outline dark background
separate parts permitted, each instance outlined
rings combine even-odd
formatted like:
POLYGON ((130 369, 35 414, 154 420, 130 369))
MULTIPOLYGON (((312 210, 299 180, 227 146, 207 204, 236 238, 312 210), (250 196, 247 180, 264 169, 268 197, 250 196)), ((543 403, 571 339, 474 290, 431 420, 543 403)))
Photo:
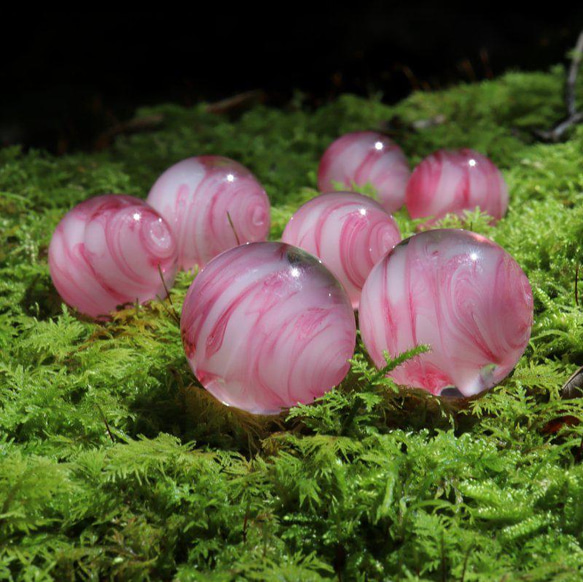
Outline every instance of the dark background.
POLYGON ((4 61, 0 67, 0 146, 21 142, 25 147, 42 147, 58 153, 78 149, 94 149, 101 135, 131 117, 137 106, 166 102, 190 105, 201 100, 213 102, 248 90, 262 89, 265 103, 285 107, 297 90, 305 94, 305 102, 312 107, 345 91, 366 95, 381 92, 385 101, 391 103, 407 95, 414 88, 433 89, 457 82, 479 80, 498 75, 509 68, 544 69, 564 61, 583 25, 583 2, 532 5, 526 10, 501 9, 479 13, 471 2, 456 7, 434 1, 388 2, 363 0, 341 9, 337 6, 319 10, 317 2, 310 5, 272 3, 262 11, 216 4, 216 8, 197 4, 168 11, 98 12, 81 15, 48 12, 19 27, 18 20, 5 20, 0 45, 4 61))

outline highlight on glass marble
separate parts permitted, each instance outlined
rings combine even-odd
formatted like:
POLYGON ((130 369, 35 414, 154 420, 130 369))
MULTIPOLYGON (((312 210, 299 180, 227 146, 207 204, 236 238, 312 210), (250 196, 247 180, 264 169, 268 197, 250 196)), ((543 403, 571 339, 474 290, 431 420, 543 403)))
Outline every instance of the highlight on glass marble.
POLYGON ((355 318, 350 302, 343 288, 326 267, 315 257, 298 248, 282 243, 251 243, 234 248, 216 257, 197 275, 186 296, 181 319, 181 334, 186 356, 194 373, 203 386, 224 404, 259 414, 273 414, 299 403, 310 403, 341 382, 349 370, 348 360, 352 357, 356 338, 355 318))
POLYGON ((460 149, 458 150, 440 150, 425 158, 414 170, 408 183, 406 193, 406 205, 411 217, 415 219, 428 218, 424 225, 429 226, 450 212, 462 216, 465 210, 472 211, 478 208, 492 217, 494 222, 499 220, 506 214, 508 207, 508 188, 501 172, 487 157, 471 149, 460 149))
POLYGON ((335 190, 335 183, 342 184, 348 191, 371 184, 376 190, 379 202, 388 212, 394 213, 404 205, 406 188, 410 173, 408 162, 400 147, 388 137, 380 133, 371 131, 361 131, 343 135, 332 143, 325 152, 320 162, 318 173, 318 187, 321 193, 335 190))
POLYGON ((104 318, 119 305, 137 302, 143 303, 156 297, 166 297, 165 285, 169 288, 173 283, 177 269, 177 249, 175 239, 166 221, 152 208, 142 200, 130 196, 108 194, 84 201, 67 213, 58 225, 52 237, 48 254, 50 272, 54 285, 65 302, 82 313, 94 318, 104 318))
POLYGON ((364 344, 377 367, 385 366, 383 351, 387 350, 392 357, 420 345, 430 345, 431 351, 418 356, 398 367, 389 375, 400 385, 423 389, 435 395, 451 392, 471 397, 498 384, 510 373, 527 347, 533 320, 533 297, 528 279, 516 261, 501 247, 485 237, 468 231, 452 229, 440 229, 423 232, 401 242, 373 268, 363 288, 359 316, 360 328, 364 344))
POLYGON ((322 194, 309 201, 299 208, 287 224, 282 237, 282 242, 297 246, 319 257, 342 284, 348 294, 354 309, 358 309, 362 287, 370 271, 377 262, 402 239, 399 230, 393 217, 371 198, 356 193, 344 192, 322 194))
POLYGON ((157 180, 149 192, 147 202, 165 218, 173 229, 178 245, 179 267, 184 270, 201 267, 218 254, 240 244, 266 240, 270 226, 270 203, 264 188, 250 171, 236 161, 220 156, 200 156, 182 160, 165 171, 157 180))

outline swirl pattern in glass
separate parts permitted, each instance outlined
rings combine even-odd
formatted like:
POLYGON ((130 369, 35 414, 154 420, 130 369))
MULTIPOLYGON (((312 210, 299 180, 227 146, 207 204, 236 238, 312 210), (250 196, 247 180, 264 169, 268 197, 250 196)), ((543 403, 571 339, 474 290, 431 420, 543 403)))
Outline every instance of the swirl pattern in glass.
POLYGON ((49 268, 54 285, 65 302, 82 313, 94 318, 104 318, 119 305, 138 302, 142 303, 158 296, 165 297, 164 281, 169 288, 172 284, 177 270, 177 248, 172 232, 162 217, 142 200, 129 196, 108 194, 84 201, 68 212, 58 225, 53 235, 49 248, 49 268))
POLYGON ((528 344, 533 320, 533 297, 528 279, 516 261, 501 247, 483 236, 467 231, 451 229, 440 229, 424 232, 407 239, 399 244, 373 268, 363 288, 359 316, 362 339, 375 364, 380 368, 385 365, 384 350, 394 357, 419 345, 430 345, 431 351, 406 362, 389 374, 398 384, 424 389, 437 395, 445 388, 454 387, 467 398, 492 387, 508 375, 521 357, 528 344))
POLYGON ((356 190, 369 184, 374 187, 380 203, 388 212, 394 213, 404 205, 406 187, 410 172, 407 160, 400 147, 385 135, 371 131, 363 131, 346 134, 337 139, 327 148, 320 162, 318 174, 318 188, 322 193, 336 190, 335 185, 340 184, 348 190, 356 190))
POLYGON ((194 373, 203 386, 221 402, 253 413, 273 414, 299 403, 309 403, 341 382, 349 368, 348 360, 353 356, 356 334, 355 319, 349 300, 340 284, 318 259, 298 248, 280 242, 248 243, 229 250, 209 262, 195 279, 188 292, 184 303, 181 322, 182 339, 187 358, 194 373))
POLYGON ((343 285, 348 294, 354 309, 358 309, 362 287, 372 267, 401 240, 399 229, 393 217, 371 198, 354 193, 339 192, 323 194, 305 203, 292 217, 285 228, 282 238, 283 242, 299 247, 319 257, 343 285))
POLYGON ((237 162, 221 156, 200 156, 183 160, 172 166, 161 175, 150 190, 146 201, 165 218, 172 228, 177 240, 180 269, 186 270, 203 266, 215 256, 228 249, 246 242, 264 241, 269 233, 270 223, 270 203, 264 188, 250 171, 237 162))

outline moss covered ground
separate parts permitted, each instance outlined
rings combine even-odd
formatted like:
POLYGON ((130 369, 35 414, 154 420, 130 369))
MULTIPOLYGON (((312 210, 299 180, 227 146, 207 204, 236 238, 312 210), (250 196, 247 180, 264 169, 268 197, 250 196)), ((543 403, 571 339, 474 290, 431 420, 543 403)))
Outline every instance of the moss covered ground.
MULTIPOLYGON (((188 109, 168 105, 138 112, 137 117, 163 116, 156 130, 119 137, 109 149, 95 154, 80 153, 61 157, 11 148, 0 150, 0 580, 441 580, 583 580, 583 400, 561 398, 561 385, 583 362, 583 294, 576 291, 576 274, 583 259, 583 126, 574 129, 563 144, 540 144, 532 138, 532 128, 548 128, 565 114, 562 98, 564 71, 558 68, 547 73, 509 73, 499 79, 434 93, 416 93, 395 107, 347 95, 315 110, 303 106, 300 95, 286 110, 275 110, 259 105, 238 116, 209 113, 204 105, 188 109), (481 398, 458 408, 426 395, 399 390, 372 370, 359 347, 348 380, 317 403, 274 418, 253 417, 221 406, 196 384, 183 355, 179 331, 168 302, 120 311, 110 323, 94 323, 80 318, 62 305, 50 282, 46 251, 53 229, 66 210, 86 198, 107 192, 122 192, 143 197, 158 174, 181 158, 204 153, 223 154, 248 165, 265 185, 273 205, 272 238, 277 239, 295 207, 315 194, 317 162, 327 143, 345 131, 374 128, 391 131, 414 164, 438 147, 473 147, 490 156, 503 170, 511 191, 510 213, 493 229, 482 215, 472 213, 462 225, 494 238, 516 258, 531 280, 535 299, 535 323, 529 348, 510 378, 481 398)), ((181 274, 172 293, 172 304, 179 310, 192 275, 181 274)), ((405 236, 415 227, 403 212, 396 216, 405 236)))

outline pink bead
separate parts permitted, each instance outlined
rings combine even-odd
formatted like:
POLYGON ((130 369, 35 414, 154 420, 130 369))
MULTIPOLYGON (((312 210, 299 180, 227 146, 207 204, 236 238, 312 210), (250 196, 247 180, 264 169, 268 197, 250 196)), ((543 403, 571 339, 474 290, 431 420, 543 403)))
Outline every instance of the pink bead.
POLYGON ((195 279, 187 294, 182 312, 181 331, 185 352, 194 373, 206 389, 223 403, 255 413, 271 414, 300 403, 309 403, 342 381, 349 368, 348 360, 353 354, 356 334, 355 319, 348 299, 342 287, 320 261, 302 250, 282 243, 268 242, 243 245, 223 253, 208 264, 195 279))
POLYGON ((405 363, 389 375, 399 384, 424 389, 434 394, 440 394, 445 387, 455 387, 465 396, 471 396, 490 388, 507 376, 521 357, 528 343, 533 319, 533 297, 528 279, 515 260, 502 248, 485 237, 468 231, 449 229, 422 232, 400 243, 374 267, 363 288, 359 315, 362 340, 378 368, 385 366, 383 351, 387 350, 392 357, 423 344, 430 345, 431 351, 405 363))
POLYGON ((264 241, 269 233, 270 223, 270 204, 266 192, 250 171, 235 161, 219 156, 200 156, 186 159, 172 166, 161 175, 150 190, 146 201, 166 219, 173 229, 178 242, 179 265, 181 269, 188 270, 196 266, 202 267, 215 256, 228 249, 246 242, 264 241))
POLYGON ((399 229, 394 219, 375 201, 359 194, 339 192, 320 195, 303 205, 292 217, 286 227, 282 237, 282 242, 297 246, 319 257, 342 284, 347 292, 354 309, 358 308, 362 287, 370 271, 380 258, 401 240, 399 229))
POLYGON ((501 172, 487 157, 470 149, 462 149, 454 151, 441 150, 424 159, 414 170, 407 186, 406 203, 410 216, 416 218, 434 217, 425 224, 430 225, 450 212, 462 216, 465 210, 473 211, 478 207, 497 221, 505 215, 508 207, 508 189, 501 172))
POLYGON ((406 186, 410 173, 407 161, 400 147, 387 137, 377 132, 366 131, 346 134, 333 142, 325 152, 321 160, 318 173, 318 187, 321 192, 333 191, 335 182, 341 184, 349 190, 353 190, 353 184, 360 188, 369 183, 376 189, 380 204, 391 214, 404 205, 406 186))
POLYGON ((159 214, 142 200, 130 196, 109 194, 93 198, 79 204, 65 215, 54 232, 49 249, 49 268, 54 285, 65 302, 79 311, 94 318, 105 316, 119 305, 138 302, 142 303, 158 296, 166 296, 159 268, 168 287, 173 283, 177 268, 177 255, 175 241, 169 227, 159 214))

